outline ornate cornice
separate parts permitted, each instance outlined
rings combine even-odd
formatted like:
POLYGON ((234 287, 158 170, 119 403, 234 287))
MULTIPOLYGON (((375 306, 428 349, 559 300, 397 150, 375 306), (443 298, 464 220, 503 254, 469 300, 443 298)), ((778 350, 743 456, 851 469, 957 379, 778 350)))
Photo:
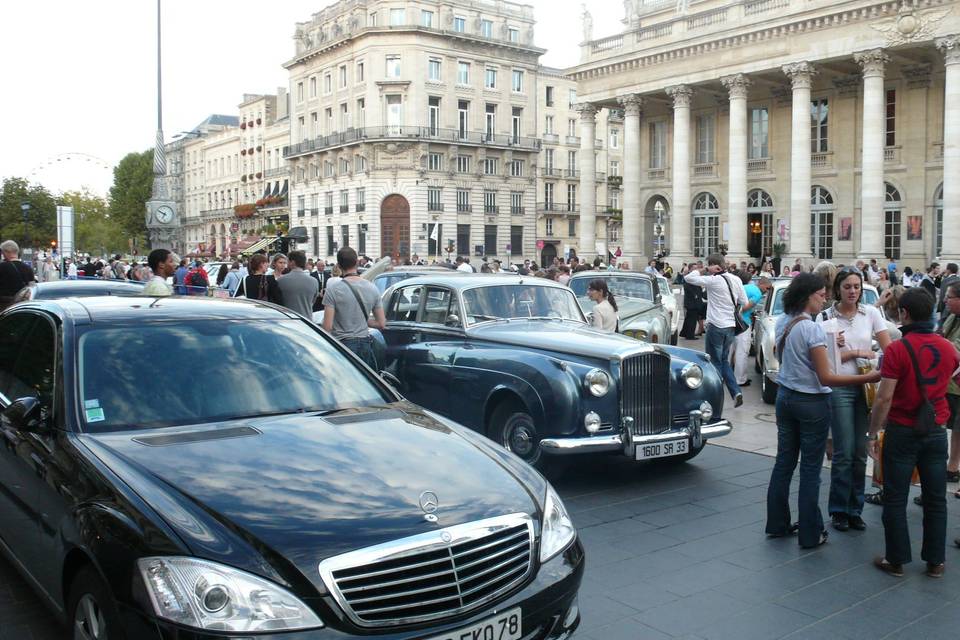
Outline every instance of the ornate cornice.
POLYGON ((573 110, 579 114, 581 122, 595 123, 597 110, 596 105, 586 102, 582 103, 578 103, 573 106, 573 110))
POLYGON ((665 91, 673 100, 674 109, 681 108, 690 108, 693 91, 688 85, 676 85, 665 88, 665 91))
POLYGON ((791 81, 794 90, 801 89, 811 89, 813 76, 817 74, 817 69, 809 62, 804 61, 782 66, 782 71, 791 81))
POLYGON ((735 74, 720 79, 722 83, 728 90, 730 99, 741 98, 746 99, 748 94, 748 90, 752 82, 745 74, 735 74))
POLYGON ((883 34, 887 41, 888 46, 895 46, 928 40, 933 38, 935 27, 950 13, 951 9, 938 9, 920 12, 915 6, 911 6, 905 2, 899 9, 897 17, 877 25, 869 25, 875 30, 883 34))
POLYGON ((864 77, 877 76, 883 77, 884 73, 885 65, 890 61, 890 57, 885 53, 883 49, 878 48, 869 51, 855 52, 853 56, 856 63, 860 65, 862 69, 862 74, 864 77))
POLYGON ((960 34, 953 34, 935 40, 935 45, 943 54, 946 66, 960 63, 960 34))
POLYGON ((630 94, 628 95, 619 97, 618 101, 624 108, 624 113, 625 117, 638 117, 642 114, 643 98, 636 94, 630 94))

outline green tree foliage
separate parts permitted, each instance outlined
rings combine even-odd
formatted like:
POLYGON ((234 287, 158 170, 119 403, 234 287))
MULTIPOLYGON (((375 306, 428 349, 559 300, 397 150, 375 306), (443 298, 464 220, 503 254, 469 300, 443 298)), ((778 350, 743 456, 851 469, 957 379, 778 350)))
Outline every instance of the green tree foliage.
POLYGON ((114 183, 109 192, 109 209, 110 219, 130 238, 137 239, 139 247, 146 247, 146 224, 145 219, 146 211, 145 204, 151 197, 153 174, 153 149, 144 152, 127 154, 114 169, 114 183))
POLYGON ((26 179, 14 177, 4 179, 0 196, 0 236, 3 240, 12 239, 19 243, 22 249, 26 249, 26 240, 28 232, 31 246, 37 248, 48 248, 51 241, 56 239, 56 199, 47 189, 40 185, 31 185, 26 179), (24 201, 30 204, 27 221, 25 226, 21 205, 24 201))
POLYGON ((129 244, 126 234, 113 220, 106 200, 86 191, 80 192, 66 192, 59 199, 60 204, 74 207, 74 243, 76 252, 98 255, 121 253, 126 254, 129 250, 129 244))

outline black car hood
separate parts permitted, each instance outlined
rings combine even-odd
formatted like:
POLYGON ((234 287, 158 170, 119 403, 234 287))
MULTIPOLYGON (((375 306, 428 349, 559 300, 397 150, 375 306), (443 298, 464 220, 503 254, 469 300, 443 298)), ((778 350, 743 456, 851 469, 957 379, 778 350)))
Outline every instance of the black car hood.
POLYGON ((463 434, 408 404, 402 403, 380 409, 353 410, 326 417, 299 415, 218 424, 82 436, 82 440, 169 523, 195 555, 239 567, 284 583, 299 582, 289 569, 294 568, 322 590, 316 565, 323 559, 349 551, 466 522, 516 512, 537 515, 539 499, 520 480, 525 474, 463 434), (432 491, 439 497, 438 524, 427 522, 418 500, 424 491, 432 491))
POLYGON ((557 320, 521 319, 484 323, 468 329, 468 335, 473 338, 508 344, 538 350, 545 350, 563 354, 578 355, 603 360, 654 350, 653 346, 619 334, 603 332, 581 323, 563 322, 557 320))

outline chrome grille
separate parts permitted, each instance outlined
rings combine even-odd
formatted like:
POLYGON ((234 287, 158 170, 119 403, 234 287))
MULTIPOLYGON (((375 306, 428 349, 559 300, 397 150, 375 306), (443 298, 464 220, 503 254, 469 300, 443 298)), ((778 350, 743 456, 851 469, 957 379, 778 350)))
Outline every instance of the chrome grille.
POLYGON ((621 362, 621 416, 633 418, 633 430, 635 435, 648 435, 657 434, 670 429, 672 425, 671 402, 671 359, 669 355, 661 352, 652 352, 630 356, 621 362))
POLYGON ((523 582, 532 569, 534 544, 532 520, 524 514, 514 514, 453 527, 338 556, 320 563, 320 573, 329 589, 348 616, 358 625, 371 627, 408 624, 458 615, 495 600, 523 582))

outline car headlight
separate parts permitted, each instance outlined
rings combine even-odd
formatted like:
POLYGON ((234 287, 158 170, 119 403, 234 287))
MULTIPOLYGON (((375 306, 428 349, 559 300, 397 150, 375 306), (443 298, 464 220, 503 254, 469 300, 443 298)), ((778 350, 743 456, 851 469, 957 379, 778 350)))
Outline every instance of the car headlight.
POLYGON ((699 365, 692 363, 688 363, 681 371, 681 378, 690 389, 697 389, 702 385, 703 379, 703 370, 699 365))
POLYGON ((276 584, 243 571, 212 562, 190 557, 146 557, 138 560, 138 566, 157 617, 198 629, 239 632, 257 632, 281 630, 299 630, 323 627, 323 623, 317 615, 295 596, 276 584))
POLYGON ((597 397, 603 397, 609 390, 611 382, 609 375, 605 371, 595 368, 587 372, 584 378, 584 384, 591 394, 597 397))
POLYGON ((576 531, 563 503, 552 487, 548 484, 546 494, 540 548, 540 562, 544 563, 563 551, 572 543, 576 536, 576 531))
POLYGON ((623 333, 629 337, 639 340, 644 341, 646 340, 648 335, 646 330, 640 329, 634 330, 625 330, 623 333))

